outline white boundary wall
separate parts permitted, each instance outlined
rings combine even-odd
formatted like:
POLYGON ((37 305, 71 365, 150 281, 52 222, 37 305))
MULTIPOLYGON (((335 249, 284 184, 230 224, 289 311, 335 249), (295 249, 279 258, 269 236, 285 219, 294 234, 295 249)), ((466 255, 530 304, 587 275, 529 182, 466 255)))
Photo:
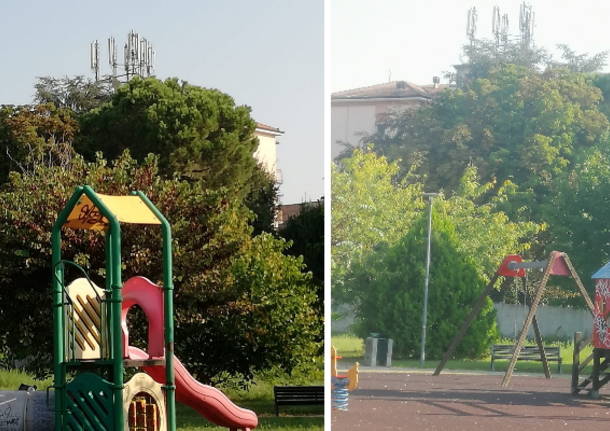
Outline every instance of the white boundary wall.
MULTIPOLYGON (((571 339, 576 331, 582 332, 587 336, 591 336, 592 324, 592 317, 590 313, 587 309, 578 309, 567 307, 540 305, 537 310, 536 317, 543 337, 555 337, 571 339)), ((497 325, 501 335, 507 337, 516 338, 521 330, 528 311, 527 306, 515 304, 495 303, 497 325)), ((533 330, 530 326, 528 336, 533 337, 533 330)))
MULTIPOLYGON (((544 337, 555 337, 571 339, 576 331, 581 331, 586 336, 590 336, 592 328, 592 317, 588 310, 554 306, 540 305, 536 315, 541 332, 544 337)), ((518 336, 528 312, 528 308, 522 305, 515 304, 495 303, 496 318, 500 334, 505 337, 515 338, 518 336)), ((332 333, 338 333, 348 332, 354 321, 354 316, 349 306, 340 305, 337 311, 342 315, 342 319, 332 321, 332 333)), ((531 327, 528 336, 534 337, 531 327)))

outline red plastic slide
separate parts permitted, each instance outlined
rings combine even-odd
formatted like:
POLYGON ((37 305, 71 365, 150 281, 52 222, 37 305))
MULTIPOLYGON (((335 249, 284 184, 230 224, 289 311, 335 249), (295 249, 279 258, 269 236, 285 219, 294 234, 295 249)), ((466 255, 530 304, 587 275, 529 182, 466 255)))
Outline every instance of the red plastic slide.
MULTIPOLYGON (((176 393, 176 400, 192 408, 207 419, 217 425, 230 428, 232 430, 241 430, 248 431, 256 427, 258 423, 257 415, 251 410, 240 408, 230 401, 226 395, 216 388, 200 383, 189 373, 181 362, 174 355, 174 362, 176 393)), ((161 384, 165 383, 165 366, 147 366, 142 369, 155 380, 161 384)), ((145 351, 129 345, 129 358, 134 359, 148 359, 149 355, 145 351)))
MULTIPOLYGON (((145 277, 135 276, 125 282, 122 291, 123 298, 122 307, 122 314, 123 346, 125 356, 134 359, 145 359, 162 357, 164 353, 163 342, 163 290, 145 277), (148 319, 148 353, 138 348, 129 345, 129 333, 126 321, 129 310, 134 305, 140 306, 148 319)), ((234 431, 240 430, 248 431, 257 426, 258 420, 254 412, 239 407, 234 404, 218 389, 200 383, 190 374, 179 360, 174 355, 174 363, 176 394, 176 401, 188 405, 210 421, 220 426, 227 427, 234 431)), ((155 380, 161 384, 165 384, 165 366, 147 366, 142 369, 155 380)))

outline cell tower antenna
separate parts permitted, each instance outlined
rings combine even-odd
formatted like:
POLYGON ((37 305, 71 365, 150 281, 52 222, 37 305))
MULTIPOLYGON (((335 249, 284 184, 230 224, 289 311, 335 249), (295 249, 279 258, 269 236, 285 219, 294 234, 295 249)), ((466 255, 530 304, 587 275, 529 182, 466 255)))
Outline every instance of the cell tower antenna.
POLYGON ((492 18, 492 32, 496 41, 496 46, 500 46, 501 32, 501 24, 500 9, 497 5, 493 7, 492 18))
POLYGON ((117 83, 122 79, 128 81, 135 76, 148 77, 153 76, 153 66, 156 54, 151 43, 133 30, 128 33, 126 41, 123 46, 123 62, 121 65, 117 59, 118 55, 115 38, 110 36, 107 40, 108 54, 108 63, 111 68, 111 74, 100 77, 99 46, 98 41, 92 42, 90 46, 90 54, 91 68, 94 72, 96 81, 103 80, 107 80, 117 83), (120 65, 125 71, 121 74, 118 72, 120 65))
POLYGON ((97 39, 96 41, 91 43, 90 46, 90 66, 93 71, 94 71, 96 82, 99 78, 99 47, 97 39))
POLYGON ((502 20, 501 25, 500 36, 502 44, 505 45, 508 43, 509 25, 509 17, 507 13, 506 13, 502 15, 502 20))
POLYGON ((109 64, 112 68, 112 77, 116 79, 117 73, 117 64, 118 66, 117 59, 116 46, 116 42, 114 37, 110 37, 109 39, 108 37, 108 60, 109 64))
POLYGON ((471 45, 473 44, 476 34, 477 20, 478 16, 477 14, 476 7, 473 6, 472 8, 468 10, 467 19, 467 35, 470 41, 471 45))
POLYGON ((531 5, 525 2, 521 4, 520 10, 519 27, 521 35, 521 41, 524 46, 530 46, 533 41, 534 19, 534 15, 533 10, 531 5))

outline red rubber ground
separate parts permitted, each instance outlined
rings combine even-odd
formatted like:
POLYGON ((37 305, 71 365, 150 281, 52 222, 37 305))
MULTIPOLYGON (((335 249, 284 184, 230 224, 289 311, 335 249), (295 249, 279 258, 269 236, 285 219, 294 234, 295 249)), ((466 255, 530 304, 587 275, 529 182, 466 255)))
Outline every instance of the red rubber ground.
POLYGON ((332 411, 332 431, 423 430, 461 431, 480 430, 493 431, 516 430, 520 431, 533 430, 610 430, 610 400, 606 398, 610 390, 607 385, 601 390, 602 399, 596 402, 584 395, 575 397, 570 394, 570 379, 558 377, 548 380, 543 377, 532 377, 514 376, 508 389, 500 387, 501 375, 473 375, 443 374, 437 377, 424 374, 384 373, 360 373, 360 389, 351 393, 349 411, 332 411))

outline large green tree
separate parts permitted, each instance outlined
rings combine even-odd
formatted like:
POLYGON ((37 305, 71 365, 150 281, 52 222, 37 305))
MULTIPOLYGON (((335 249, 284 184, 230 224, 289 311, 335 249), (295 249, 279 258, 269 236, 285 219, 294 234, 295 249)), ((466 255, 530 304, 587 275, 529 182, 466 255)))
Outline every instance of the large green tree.
MULTIPOLYGON (((458 180, 470 166, 476 167, 483 182, 492 182, 496 190, 503 190, 503 197, 495 202, 496 207, 508 215, 511 220, 532 221, 548 228, 534 239, 532 257, 544 255, 553 248, 568 252, 574 261, 586 271, 599 264, 608 253, 606 244, 598 238, 604 238, 604 229, 594 222, 596 211, 604 209, 603 198, 597 192, 604 188, 596 184, 604 176, 598 160, 604 159, 610 148, 609 76, 597 73, 606 60, 606 52, 591 56, 577 54, 563 44, 561 59, 556 62, 543 51, 511 44, 506 45, 476 42, 465 49, 467 61, 459 70, 467 75, 457 88, 450 88, 422 109, 395 114, 389 117, 368 140, 375 143, 375 151, 399 163, 403 177, 416 172, 424 178, 427 189, 449 192, 461 188, 458 180), (590 259, 591 249, 600 259, 590 259), (596 198, 599 206, 591 208, 596 198)), ((490 195, 484 193, 477 201, 485 204, 490 195)), ((568 295, 557 290, 557 297, 563 301, 568 295)))
POLYGON ((605 144, 609 126, 608 118, 598 109, 602 98, 601 91, 584 75, 556 69, 541 73, 512 65, 507 65, 491 71, 487 77, 477 79, 467 88, 447 90, 428 106, 419 110, 391 116, 370 139, 378 152, 393 160, 402 159, 405 171, 414 163, 420 164, 419 172, 426 177, 426 182, 431 189, 454 189, 465 168, 471 164, 475 165, 484 181, 496 180, 500 183, 509 179, 526 189, 534 189, 534 200, 542 197, 558 174, 571 167, 593 147, 605 144))
POLYGON ((24 173, 32 171, 37 164, 52 165, 62 165, 68 163, 74 154, 72 142, 78 132, 78 123, 74 114, 70 109, 58 108, 50 102, 45 104, 16 106, 10 105, 0 106, 0 183, 6 182, 10 171, 16 171, 24 173))
POLYGON ((78 114, 86 112, 98 107, 109 101, 118 82, 114 83, 106 80, 102 81, 93 81, 83 76, 57 78, 48 76, 38 78, 34 86, 35 90, 34 100, 36 104, 41 104, 52 103, 55 107, 68 109, 78 114))
POLYGON ((266 171, 265 167, 259 163, 255 168, 251 177, 248 183, 249 192, 244 199, 244 203, 253 213, 251 224, 253 228, 253 234, 257 235, 263 232, 271 233, 275 232, 275 226, 277 210, 277 206, 279 199, 279 185, 274 177, 266 171))
POLYGON ((391 244, 403 236, 423 205, 421 197, 422 187, 418 184, 409 184, 405 181, 397 181, 399 168, 397 163, 389 163, 384 157, 380 157, 369 151, 356 150, 351 157, 342 160, 341 165, 332 167, 332 232, 331 249, 332 261, 331 266, 333 293, 333 302, 348 302, 351 296, 349 283, 346 284, 346 274, 350 266, 364 258, 378 243, 383 242, 391 244))
MULTIPOLYGON (((544 214, 549 226, 549 236, 546 251, 557 250, 564 250, 568 252, 580 276, 588 287, 593 288, 587 280, 594 272, 610 260, 610 227, 608 223, 608 210, 610 206, 610 154, 599 151, 595 151, 559 178, 553 192, 544 208, 544 214)), ((584 305, 578 296, 573 295, 569 302, 584 305)))
POLYGON ((193 180, 202 180, 207 188, 228 187, 242 192, 243 197, 249 190, 247 184, 255 171, 256 163, 253 154, 257 146, 257 141, 254 135, 255 123, 250 116, 250 107, 237 106, 230 96, 218 90, 203 88, 173 79, 162 81, 152 78, 143 79, 135 78, 118 88, 110 102, 84 114, 81 119, 81 132, 75 148, 91 158, 96 151, 102 151, 106 158, 113 159, 125 149, 129 149, 136 160, 143 160, 150 152, 159 155, 159 171, 166 176, 178 175, 193 180))
POLYGON ((147 87, 130 81, 126 86, 137 87, 138 101, 130 95, 130 103, 123 104, 120 109, 112 104, 113 97, 120 98, 124 93, 115 94, 117 89, 123 85, 118 82, 102 81, 94 82, 81 76, 59 78, 41 76, 35 85, 35 100, 38 104, 23 108, 38 110, 40 106, 54 106, 56 111, 71 114, 71 118, 80 120, 88 126, 76 135, 80 151, 88 154, 92 160, 96 151, 105 152, 114 157, 127 147, 142 160, 150 151, 165 159, 172 157, 168 152, 195 151, 217 178, 211 185, 209 177, 197 172, 193 175, 194 164, 204 166, 195 159, 180 162, 163 171, 164 176, 178 175, 205 181, 212 187, 230 186, 242 197, 246 205, 256 216, 250 220, 255 234, 273 231, 279 187, 275 179, 260 166, 252 162, 245 149, 252 147, 252 136, 242 134, 238 136, 239 143, 226 137, 231 130, 251 129, 248 119, 242 115, 247 109, 243 107, 234 107, 231 98, 217 91, 208 90, 183 83, 177 88, 175 80, 163 82, 150 79, 147 87), (118 130, 105 130, 100 139, 98 125, 118 113, 126 118, 127 126, 118 130), (116 146, 116 138, 122 136, 127 129, 131 132, 126 146, 116 146), (148 127, 156 130, 154 139, 134 131, 142 131, 148 127), (225 151, 221 166, 218 157, 214 160, 208 159, 210 154, 218 154, 225 151), (131 121, 139 119, 142 109, 147 111, 144 124, 131 121), (182 137, 172 136, 171 142, 166 138, 173 133, 180 133, 182 137), (191 163, 191 171, 186 172, 184 166, 191 163), (235 153, 246 156, 244 160, 239 160, 235 153), (134 132, 142 139, 131 139, 134 132), (107 138, 112 140, 113 144, 108 144, 107 138))
MULTIPOLYGON (((410 177, 411 184, 399 179, 398 162, 389 163, 384 157, 371 152, 356 150, 352 156, 342 161, 343 167, 335 167, 333 183, 332 238, 332 276, 333 302, 339 303, 352 302, 354 298, 350 267, 357 264, 361 265, 382 244, 391 247, 404 237, 412 226, 415 219, 423 214, 427 207, 422 198, 423 184, 415 178, 410 177)), ((508 182, 500 187, 491 182, 481 183, 476 169, 470 166, 460 178, 456 190, 434 198, 434 205, 445 214, 454 225, 458 240, 455 246, 459 252, 471 259, 478 276, 485 280, 496 270, 503 257, 507 254, 527 252, 537 235, 546 226, 527 221, 516 221, 501 209, 513 193, 514 185, 508 182)))
POLYGON ((312 273, 313 280, 317 288, 318 304, 318 309, 321 315, 323 314, 324 294, 324 201, 316 201, 318 202, 304 203, 299 214, 290 218, 280 230, 279 235, 292 243, 286 251, 293 256, 302 256, 307 269, 312 273))
MULTIPOLYGON (((316 298, 310 275, 304 273, 302 259, 284 255, 285 243, 267 234, 252 238, 248 224, 249 213, 237 198, 225 188, 204 188, 202 182, 166 179, 159 175, 156 157, 150 156, 140 163, 125 153, 109 165, 102 157, 88 163, 77 154, 66 164, 35 164, 32 170, 21 173, 14 172, 0 190, 0 205, 5 209, 0 215, 0 301, 0 317, 4 323, 0 331, 6 359, 30 357, 29 368, 41 374, 47 372, 51 364, 52 338, 50 288, 50 231, 56 217, 77 184, 88 184, 101 194, 126 195, 132 190, 143 190, 172 223, 174 243, 176 353, 203 382, 230 373, 248 380, 256 370, 279 366, 289 370, 300 363, 310 361, 317 351, 321 320, 313 308, 316 298)), ((160 234, 156 226, 126 225, 122 230, 123 275, 125 279, 134 275, 143 275, 158 283, 162 280, 160 234)), ((104 284, 104 242, 102 236, 94 232, 64 230, 63 255, 84 266, 99 286, 104 284)))
MULTIPOLYGON (((366 337, 369 332, 377 332, 394 339, 396 356, 411 358, 419 356, 422 318, 427 232, 427 215, 422 213, 403 238, 393 245, 380 244, 367 258, 350 268, 353 288, 358 334, 366 337)), ((448 216, 439 209, 433 215, 432 256, 431 261, 428 308, 428 341, 425 349, 429 358, 439 358, 485 285, 485 280, 478 273, 475 262, 468 256, 458 251, 459 241, 456 229, 448 216)), ((483 355, 497 336, 494 307, 488 297, 483 308, 456 352, 456 356, 473 358, 483 355)))

